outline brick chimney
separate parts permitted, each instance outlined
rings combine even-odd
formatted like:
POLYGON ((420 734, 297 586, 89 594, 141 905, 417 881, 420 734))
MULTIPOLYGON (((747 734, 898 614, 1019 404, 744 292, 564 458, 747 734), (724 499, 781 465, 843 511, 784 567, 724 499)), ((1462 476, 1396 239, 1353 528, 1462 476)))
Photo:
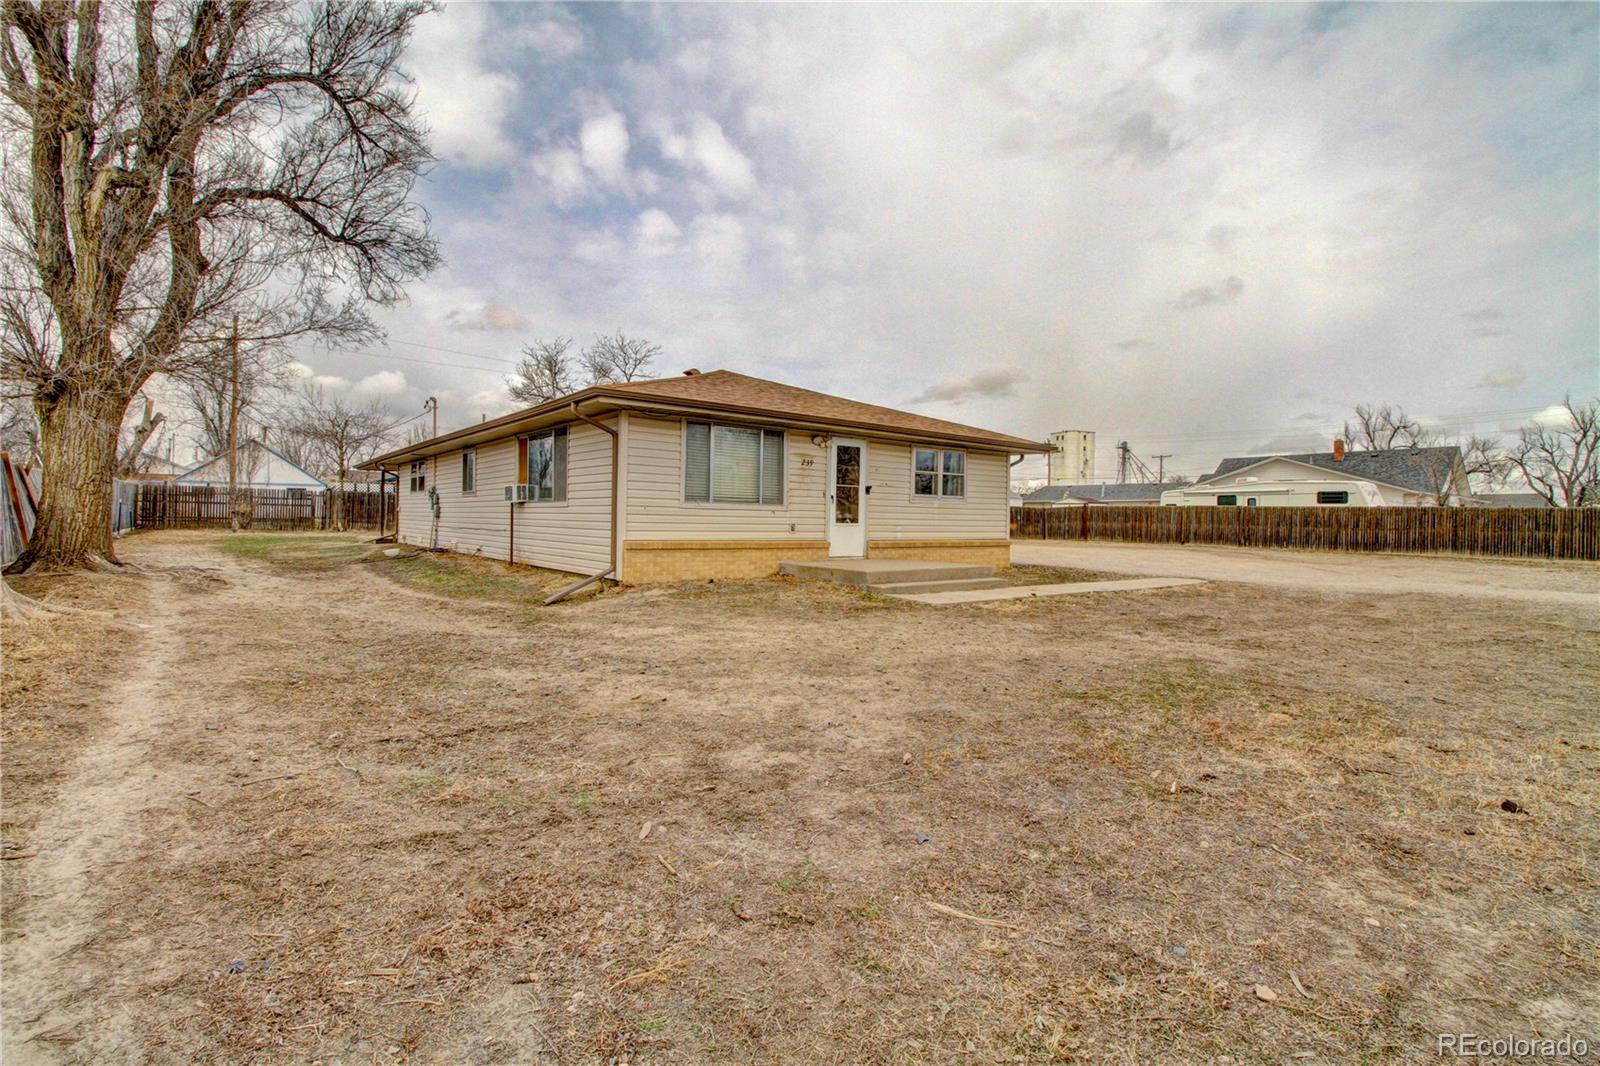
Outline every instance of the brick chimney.
POLYGON ((1342 462, 1345 456, 1345 442, 1341 439, 1334 439, 1332 457, 1334 462, 1342 462))

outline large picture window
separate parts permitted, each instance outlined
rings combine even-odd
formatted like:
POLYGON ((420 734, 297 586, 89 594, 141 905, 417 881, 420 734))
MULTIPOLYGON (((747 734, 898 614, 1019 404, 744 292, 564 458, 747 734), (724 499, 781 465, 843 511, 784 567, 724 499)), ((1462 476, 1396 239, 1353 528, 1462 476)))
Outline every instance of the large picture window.
POLYGON ((566 497, 567 447, 568 430, 564 427, 525 438, 521 441, 523 483, 530 487, 530 499, 538 501, 564 501, 566 497))
POLYGON ((965 456, 965 451, 915 448, 913 452, 913 494, 919 496, 965 497, 965 456))
POLYGON ((780 505, 784 502, 784 460, 785 434, 781 431, 689 421, 685 426, 685 458, 684 499, 688 502, 702 502, 780 505))

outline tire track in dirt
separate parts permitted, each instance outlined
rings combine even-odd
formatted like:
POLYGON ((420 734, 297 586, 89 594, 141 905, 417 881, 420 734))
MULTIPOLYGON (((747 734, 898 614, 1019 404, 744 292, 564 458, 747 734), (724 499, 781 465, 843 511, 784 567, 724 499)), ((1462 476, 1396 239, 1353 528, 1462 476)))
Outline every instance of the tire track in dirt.
POLYGON ((19 919, 27 935, 12 943, 6 962, 4 1019, 0 1047, 7 1063, 116 1060, 119 1052, 132 1059, 127 1012, 107 1017, 92 1014, 92 1004, 106 999, 80 997, 80 992, 117 977, 84 956, 103 931, 99 923, 106 884, 121 864, 138 861, 142 836, 140 817, 154 805, 171 803, 173 796, 151 764, 152 748, 182 706, 171 697, 170 676, 180 665, 186 641, 185 610, 200 595, 177 574, 159 569, 165 564, 194 562, 188 557, 159 559, 147 578, 154 583, 144 619, 145 635, 130 657, 131 668, 121 679, 109 679, 104 694, 105 726, 64 774, 55 800, 34 829, 35 852, 26 882, 30 896, 19 919))

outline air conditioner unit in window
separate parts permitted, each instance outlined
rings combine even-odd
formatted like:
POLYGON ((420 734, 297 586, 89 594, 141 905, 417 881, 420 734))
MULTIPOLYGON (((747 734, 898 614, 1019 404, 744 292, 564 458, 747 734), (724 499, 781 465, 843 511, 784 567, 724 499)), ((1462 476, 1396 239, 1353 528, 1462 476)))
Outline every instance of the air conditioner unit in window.
POLYGON ((508 502, 523 503, 537 500, 537 486, 519 484, 505 487, 505 500, 508 502))

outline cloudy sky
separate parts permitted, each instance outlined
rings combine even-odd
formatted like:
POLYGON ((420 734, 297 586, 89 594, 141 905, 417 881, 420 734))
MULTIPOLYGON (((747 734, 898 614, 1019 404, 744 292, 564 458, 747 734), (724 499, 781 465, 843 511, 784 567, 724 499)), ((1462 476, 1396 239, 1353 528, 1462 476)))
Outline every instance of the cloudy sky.
POLYGON ((1452 430, 1507 428, 1570 393, 1596 393, 1600 342, 1598 8, 1592 4, 1301 6, 567 6, 451 4, 424 22, 408 63, 441 160, 421 189, 449 263, 382 318, 390 340, 362 354, 300 349, 295 358, 334 386, 385 397, 403 415, 438 395, 442 430, 509 409, 503 376, 533 338, 625 329, 663 344, 662 373, 721 367, 1035 437, 1066 427, 1099 432, 1101 474, 1111 476, 1117 439, 1185 474, 1209 470, 1221 455, 1323 444, 1355 402, 1391 400, 1452 430))

